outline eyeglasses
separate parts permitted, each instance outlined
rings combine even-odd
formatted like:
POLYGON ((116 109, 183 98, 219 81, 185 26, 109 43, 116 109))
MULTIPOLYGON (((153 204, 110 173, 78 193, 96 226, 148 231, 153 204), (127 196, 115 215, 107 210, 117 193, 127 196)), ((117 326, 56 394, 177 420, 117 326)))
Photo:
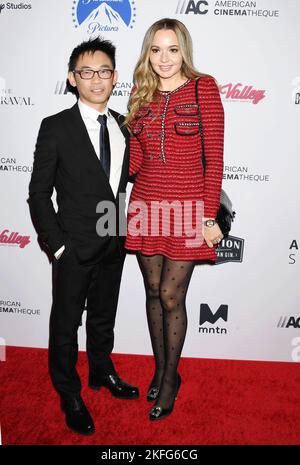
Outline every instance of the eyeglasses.
POLYGON ((75 74, 79 74, 82 80, 83 79, 87 79, 85 80, 93 79, 93 78, 96 72, 99 78, 104 79, 110 79, 112 76, 115 70, 109 69, 104 68, 97 71, 90 69, 78 70, 74 70, 73 73, 75 74))

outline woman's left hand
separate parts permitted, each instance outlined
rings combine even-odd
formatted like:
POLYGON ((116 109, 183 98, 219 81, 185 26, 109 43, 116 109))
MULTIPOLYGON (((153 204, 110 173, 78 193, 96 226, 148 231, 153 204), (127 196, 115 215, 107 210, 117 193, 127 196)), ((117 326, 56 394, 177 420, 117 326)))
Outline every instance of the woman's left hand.
POLYGON ((222 239, 224 237, 220 228, 218 224, 217 223, 213 226, 209 227, 204 225, 203 228, 203 236, 209 248, 210 247, 211 248, 218 244, 222 239))

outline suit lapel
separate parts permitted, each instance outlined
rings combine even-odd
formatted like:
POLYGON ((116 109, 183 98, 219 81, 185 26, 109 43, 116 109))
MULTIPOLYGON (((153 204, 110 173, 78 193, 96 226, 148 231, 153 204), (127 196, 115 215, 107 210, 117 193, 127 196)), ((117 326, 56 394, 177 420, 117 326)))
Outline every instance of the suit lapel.
POLYGON ((68 111, 70 112, 72 129, 71 136, 74 141, 74 145, 76 146, 76 152, 82 154, 83 154, 82 160, 84 164, 89 163, 87 164, 92 165, 93 169, 98 173, 102 180, 102 184, 106 189, 110 197, 115 198, 107 177, 103 169, 100 161, 96 153, 83 120, 81 116, 79 108, 77 103, 68 111))
POLYGON ((74 145, 77 153, 83 154, 82 161, 84 164, 89 163, 97 173, 98 172, 102 180, 102 185, 106 188, 108 196, 115 200, 118 199, 118 194, 120 189, 125 190, 128 178, 129 162, 129 140, 127 127, 123 125, 124 120, 124 116, 110 109, 109 111, 116 121, 125 139, 125 148, 120 179, 117 193, 115 197, 110 185, 109 181, 103 169, 100 161, 95 151, 82 117, 77 103, 67 111, 70 117, 70 138, 74 141, 74 145))
POLYGON ((120 179, 117 194, 116 196, 118 201, 118 194, 120 190, 120 189, 125 190, 127 182, 129 169, 129 136, 127 128, 123 124, 125 117, 111 109, 108 110, 115 119, 124 137, 125 141, 125 148, 122 167, 120 179), (121 188, 124 186, 124 189, 121 188))

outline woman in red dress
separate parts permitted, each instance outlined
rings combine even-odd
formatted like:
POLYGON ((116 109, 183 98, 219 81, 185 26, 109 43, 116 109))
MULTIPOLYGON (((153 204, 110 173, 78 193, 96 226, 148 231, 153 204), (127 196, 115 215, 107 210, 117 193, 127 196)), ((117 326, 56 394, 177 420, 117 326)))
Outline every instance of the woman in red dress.
POLYGON ((131 132, 130 145, 130 172, 135 178, 128 209, 128 229, 125 248, 136 253, 145 284, 147 317, 155 361, 155 372, 147 394, 147 399, 155 402, 149 417, 153 421, 163 418, 172 412, 181 382, 181 378, 177 370, 187 328, 187 318, 185 300, 190 279, 196 262, 216 260, 215 247, 223 236, 215 219, 219 207, 223 168, 224 112, 216 82, 211 76, 200 73, 193 66, 191 37, 186 27, 180 21, 173 19, 162 19, 153 24, 145 34, 141 54, 134 72, 134 87, 129 102, 129 112, 126 120, 131 132), (199 109, 196 96, 198 92, 205 145, 205 178, 202 167, 199 109))

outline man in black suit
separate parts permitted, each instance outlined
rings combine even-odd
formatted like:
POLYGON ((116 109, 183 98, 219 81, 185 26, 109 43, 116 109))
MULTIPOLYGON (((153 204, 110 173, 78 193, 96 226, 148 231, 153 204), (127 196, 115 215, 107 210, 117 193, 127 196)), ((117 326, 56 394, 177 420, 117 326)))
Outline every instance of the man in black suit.
POLYGON ((29 188, 29 202, 31 214, 41 240, 48 246, 53 257, 53 301, 50 319, 49 352, 49 364, 52 381, 61 398, 61 406, 66 415, 66 422, 69 428, 81 434, 92 434, 95 430, 94 423, 81 396, 81 383, 76 368, 78 352, 77 333, 86 301, 87 305, 86 331, 87 335, 87 351, 89 366, 89 386, 93 389, 108 388, 114 396, 125 399, 133 399, 139 396, 138 389, 122 380, 114 368, 110 355, 113 348, 115 319, 122 271, 125 254, 123 247, 125 236, 122 232, 125 202, 118 201, 121 193, 124 199, 128 177, 128 152, 126 128, 122 124, 125 118, 106 106, 118 77, 115 67, 115 48, 110 41, 97 38, 82 43, 73 50, 69 62, 68 82, 79 95, 78 102, 71 108, 42 120, 36 146, 32 176, 29 188), (101 212, 109 224, 108 231, 116 229, 116 233, 105 234, 96 227, 100 217, 96 210, 101 212), (56 191, 58 210, 54 209, 51 199, 54 187, 56 191), (117 214, 107 215, 107 211, 101 205, 111 205, 117 214), (122 219, 112 226, 111 222, 118 218, 122 219))

